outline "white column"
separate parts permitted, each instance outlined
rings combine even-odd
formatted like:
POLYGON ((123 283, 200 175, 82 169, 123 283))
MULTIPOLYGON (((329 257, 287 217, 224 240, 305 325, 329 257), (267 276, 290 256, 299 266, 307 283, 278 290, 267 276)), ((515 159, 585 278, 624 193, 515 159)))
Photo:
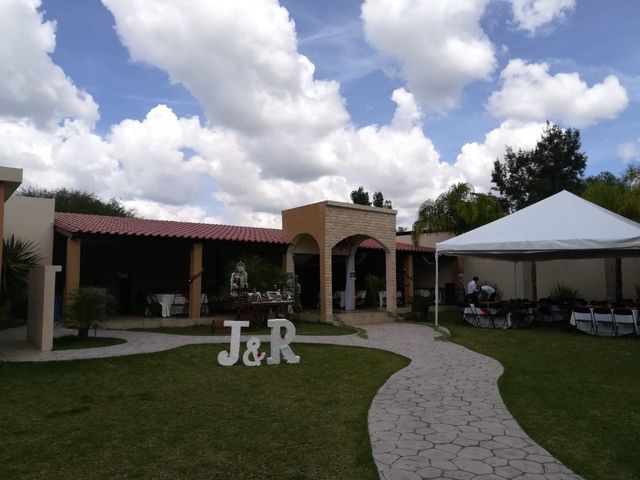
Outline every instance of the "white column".
POLYGON ((351 271, 355 273, 355 255, 357 250, 357 246, 351 250, 346 263, 345 295, 344 301, 345 303, 345 310, 349 311, 351 310, 355 310, 355 275, 352 279, 351 275, 351 271))

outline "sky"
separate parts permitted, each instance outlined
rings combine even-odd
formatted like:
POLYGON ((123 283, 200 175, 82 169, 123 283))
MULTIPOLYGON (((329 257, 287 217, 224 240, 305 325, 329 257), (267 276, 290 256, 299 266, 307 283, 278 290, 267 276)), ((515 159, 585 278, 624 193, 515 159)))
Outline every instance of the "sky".
POLYGON ((419 0, 240 0, 0 0, 0 165, 24 168, 24 184, 50 188, 76 188, 118 200, 145 218, 271 227, 279 228, 281 210, 323 200, 349 201, 350 192, 362 185, 368 192, 381 191, 398 212, 397 225, 410 228, 420 204, 462 181, 471 183, 480 193, 490 191, 493 162, 503 157, 506 147, 528 149, 535 145, 547 121, 581 131, 583 149, 588 157, 587 176, 607 170, 617 174, 640 157, 640 3, 635 0, 419 0))

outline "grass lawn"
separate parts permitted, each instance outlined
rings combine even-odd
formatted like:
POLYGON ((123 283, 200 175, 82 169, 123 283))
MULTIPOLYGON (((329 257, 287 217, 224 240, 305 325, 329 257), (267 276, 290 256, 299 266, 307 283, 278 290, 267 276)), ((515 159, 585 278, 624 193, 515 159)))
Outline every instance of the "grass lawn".
POLYGON ((496 359, 506 368, 499 382, 500 391, 509 409, 528 434, 568 466, 589 480, 602 479, 630 480, 640 478, 640 338, 599 338, 577 333, 568 326, 542 326, 519 330, 501 330, 479 329, 460 322, 458 312, 440 312, 440 324, 449 328, 452 334, 449 340, 496 359))
POLYGON ((79 349, 100 347, 109 346, 126 343, 126 340, 118 338, 108 337, 90 337, 82 339, 75 335, 66 335, 68 336, 56 337, 53 340, 53 350, 58 350, 79 349))
POLYGON ((391 374, 407 365, 408 359, 388 352, 362 348, 295 344, 294 351, 302 357, 299 365, 262 366, 257 368, 217 366, 216 355, 225 346, 203 345, 184 347, 161 353, 104 359, 42 363, 0 363, 0 427, 4 447, 0 451, 0 478, 41 479, 259 479, 378 479, 367 431, 367 411, 375 393, 391 374))
MULTIPOLYGON (((348 326, 336 326, 325 323, 315 322, 295 322, 296 330, 296 335, 345 335, 357 333, 357 330, 348 326)), ((230 335, 230 328, 219 329, 212 333, 210 325, 193 325, 195 326, 177 327, 164 327, 145 329, 134 329, 132 330, 181 335, 230 335)), ((259 328, 250 330, 246 329, 241 330, 243 334, 260 335, 270 334, 270 328, 259 328)))

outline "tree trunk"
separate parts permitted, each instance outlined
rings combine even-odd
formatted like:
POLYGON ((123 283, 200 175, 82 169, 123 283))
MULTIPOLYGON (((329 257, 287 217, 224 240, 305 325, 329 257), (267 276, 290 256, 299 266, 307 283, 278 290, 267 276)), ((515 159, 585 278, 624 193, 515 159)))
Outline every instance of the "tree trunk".
POLYGON ((78 337, 82 339, 84 339, 88 338, 89 334, 89 328, 87 327, 83 327, 78 329, 78 337))

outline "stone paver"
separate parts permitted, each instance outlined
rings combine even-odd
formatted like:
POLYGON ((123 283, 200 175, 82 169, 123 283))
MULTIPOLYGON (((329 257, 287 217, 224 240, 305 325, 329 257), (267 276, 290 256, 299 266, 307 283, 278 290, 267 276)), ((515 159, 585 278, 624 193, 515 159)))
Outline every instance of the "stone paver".
MULTIPOLYGON (((516 479, 573 480, 581 479, 527 436, 510 414, 499 395, 497 380, 504 370, 497 361, 452 343, 436 340, 439 334, 430 328, 413 324, 392 323, 365 326, 369 338, 365 339, 354 335, 325 337, 317 336, 296 336, 296 342, 359 346, 383 349, 408 357, 412 361, 409 366, 390 377, 377 393, 369 409, 369 430, 374 458, 382 480, 417 480, 434 478, 460 480, 516 479)), ((80 350, 68 350, 42 353, 24 346, 24 329, 14 329, 0 333, 0 359, 10 361, 45 361, 108 357, 162 351, 190 344, 227 343, 227 337, 184 336, 124 331, 108 331, 101 334, 127 339, 127 343, 108 347, 80 350)), ((268 337, 262 336, 261 341, 268 342, 268 337)))

